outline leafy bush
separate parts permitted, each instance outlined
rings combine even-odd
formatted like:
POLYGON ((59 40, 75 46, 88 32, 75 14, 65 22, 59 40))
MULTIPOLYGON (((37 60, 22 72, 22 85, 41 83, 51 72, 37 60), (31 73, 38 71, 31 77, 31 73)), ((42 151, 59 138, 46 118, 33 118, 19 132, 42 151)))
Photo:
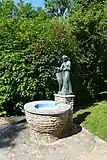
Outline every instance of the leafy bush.
POLYGON ((94 98, 103 90, 104 90, 103 85, 104 87, 104 80, 107 76, 107 72, 105 72, 105 67, 101 67, 106 63, 106 53, 107 49, 106 45, 107 39, 106 34, 107 26, 106 19, 107 13, 106 15, 107 8, 107 1, 104 3, 91 3, 85 10, 84 5, 80 7, 79 5, 78 5, 71 9, 71 13, 70 15, 69 22, 71 27, 72 33, 75 37, 78 48, 77 46, 76 56, 78 57, 77 66, 78 64, 78 72, 77 76, 79 81, 81 80, 80 84, 84 87, 78 86, 79 91, 76 90, 77 86, 76 88, 75 86, 76 93, 81 96, 80 98, 83 102, 82 98, 87 101, 88 100, 94 98), (85 91, 85 96, 84 94, 85 91))
POLYGON ((30 16, 28 16, 27 8, 25 10, 22 3, 21 9, 14 6, 14 11, 15 15, 12 17, 7 15, 13 13, 8 10, 10 12, 5 16, 0 15, 0 51, 1 49, 0 58, 0 109, 1 111, 5 110, 8 115, 21 114, 23 106, 26 102, 43 99, 53 99, 53 94, 57 92, 57 82, 55 76, 55 66, 60 66, 61 62, 61 56, 65 54, 71 58, 72 67, 71 74, 71 78, 73 87, 73 91, 76 96, 76 99, 79 104, 81 103, 88 102, 88 100, 95 98, 103 89, 102 85, 107 76, 107 72, 106 67, 107 57, 106 52, 107 48, 106 44, 107 40, 107 35, 106 31, 107 27, 106 18, 107 6, 106 2, 101 4, 100 2, 97 4, 93 3, 88 6, 87 10, 83 10, 82 6, 77 5, 72 7, 70 15, 67 19, 63 18, 64 17, 48 19, 46 15, 43 10, 36 11, 31 9, 30 16))
POLYGON ((64 27, 65 23, 61 20, 53 20, 49 22, 49 20, 45 21, 35 19, 34 21, 25 19, 24 20, 16 19, 11 19, 1 24, 3 25, 1 26, 2 34, 1 32, 2 39, 1 39, 0 72, 0 101, 1 105, 5 111, 9 114, 20 114, 23 107, 24 103, 35 100, 46 99, 52 98, 56 90, 57 85, 55 75, 55 66, 58 66, 60 62, 59 57, 63 54, 69 51, 70 52, 71 45, 71 41, 69 40, 70 36, 69 35, 66 27, 64 27))

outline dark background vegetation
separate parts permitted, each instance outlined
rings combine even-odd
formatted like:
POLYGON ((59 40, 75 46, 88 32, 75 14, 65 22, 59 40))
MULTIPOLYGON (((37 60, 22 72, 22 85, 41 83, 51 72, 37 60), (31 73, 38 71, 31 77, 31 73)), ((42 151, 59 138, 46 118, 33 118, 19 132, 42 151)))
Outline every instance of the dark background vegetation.
POLYGON ((22 0, 16 5, 13 0, 2 0, 0 3, 0 112, 5 111, 9 115, 21 114, 23 109, 23 105, 29 101, 45 99, 53 99, 53 94, 58 92, 58 87, 57 81, 55 75, 55 66, 60 66, 61 62, 61 55, 68 55, 71 59, 72 67, 71 74, 71 78, 73 87, 73 91, 76 96, 76 105, 80 105, 87 104, 92 101, 97 99, 99 95, 107 90, 107 84, 106 86, 107 76, 107 15, 107 0, 100 1, 96 0, 73 0, 75 1, 65 0, 56 1, 50 0, 52 1, 45 0, 45 8, 34 8, 30 3, 24 4, 22 0))

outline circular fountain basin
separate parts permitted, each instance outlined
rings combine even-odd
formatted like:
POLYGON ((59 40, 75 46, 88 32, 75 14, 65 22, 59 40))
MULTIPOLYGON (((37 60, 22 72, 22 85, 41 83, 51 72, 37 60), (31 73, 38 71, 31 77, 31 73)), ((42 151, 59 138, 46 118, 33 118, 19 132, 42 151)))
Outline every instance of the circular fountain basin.
POLYGON ((28 122, 30 134, 33 141, 35 140, 40 142, 44 142, 47 143, 55 141, 59 138, 60 138, 62 132, 66 126, 69 118, 69 114, 71 107, 69 104, 56 104, 55 101, 33 101, 35 102, 30 102, 24 105, 25 113, 27 122, 28 122))
POLYGON ((25 112, 26 111, 27 111, 34 114, 49 115, 55 115, 55 114, 57 115, 63 113, 68 110, 70 109, 70 105, 64 104, 56 104, 55 101, 51 101, 47 100, 49 101, 38 101, 30 102, 24 105, 25 112))

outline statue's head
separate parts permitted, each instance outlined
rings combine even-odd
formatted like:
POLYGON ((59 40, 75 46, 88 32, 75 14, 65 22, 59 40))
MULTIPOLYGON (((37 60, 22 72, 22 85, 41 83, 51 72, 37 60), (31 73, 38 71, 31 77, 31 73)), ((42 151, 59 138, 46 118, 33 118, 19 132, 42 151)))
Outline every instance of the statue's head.
POLYGON ((64 55, 63 54, 62 59, 64 62, 65 62, 69 60, 70 58, 68 56, 64 55))

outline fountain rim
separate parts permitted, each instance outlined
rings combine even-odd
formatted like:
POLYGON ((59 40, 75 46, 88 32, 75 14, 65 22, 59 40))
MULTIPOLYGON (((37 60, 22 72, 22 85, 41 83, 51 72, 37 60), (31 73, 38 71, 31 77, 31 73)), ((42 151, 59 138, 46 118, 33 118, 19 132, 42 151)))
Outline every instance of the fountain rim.
POLYGON ((70 104, 58 103, 54 102, 56 101, 48 100, 42 100, 38 101, 33 101, 25 104, 24 107, 25 111, 26 111, 32 114, 42 115, 46 115, 50 116, 49 115, 51 116, 54 115, 52 116, 62 114, 70 110, 71 109, 71 105, 70 104), (36 105, 43 103, 48 103, 46 102, 53 103, 53 102, 56 103, 57 107, 54 108, 56 109, 50 110, 49 111, 49 107, 47 110, 41 109, 40 110, 37 108, 35 108, 35 104, 36 105))

